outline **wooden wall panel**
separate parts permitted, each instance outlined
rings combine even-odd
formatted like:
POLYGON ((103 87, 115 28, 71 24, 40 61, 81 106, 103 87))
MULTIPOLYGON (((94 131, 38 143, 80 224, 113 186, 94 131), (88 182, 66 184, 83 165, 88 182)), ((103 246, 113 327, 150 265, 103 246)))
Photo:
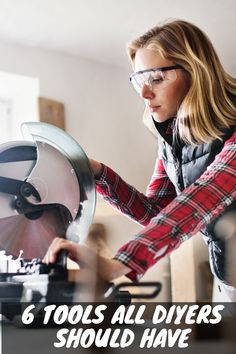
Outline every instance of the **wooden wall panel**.
POLYGON ((52 124, 58 127, 58 128, 65 129, 65 113, 64 104, 60 102, 42 97, 39 97, 38 101, 39 111, 39 116, 40 122, 44 122, 52 124))

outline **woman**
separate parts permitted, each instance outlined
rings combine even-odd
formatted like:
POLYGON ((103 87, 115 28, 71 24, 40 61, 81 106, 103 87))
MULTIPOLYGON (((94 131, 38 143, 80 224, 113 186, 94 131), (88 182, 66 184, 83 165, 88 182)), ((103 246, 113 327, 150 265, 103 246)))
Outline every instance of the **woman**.
MULTIPOLYGON (((161 151, 146 195, 142 194, 126 183, 110 168, 94 160, 90 160, 96 180, 97 191, 110 203, 145 227, 136 237, 120 248, 113 260, 99 257, 98 273, 107 281, 126 274, 131 280, 138 280, 150 266, 181 245, 181 243, 201 230, 208 245, 212 271, 229 292, 233 291, 226 271, 225 242, 216 232, 224 215, 236 208, 236 134, 235 130, 236 116, 236 80, 225 72, 211 43, 205 34, 195 26, 185 21, 177 20, 152 29, 128 45, 128 52, 134 71, 130 78, 134 87, 146 104, 145 119, 149 126, 161 136, 161 151)), ((83 245, 76 245, 61 239, 55 239, 45 257, 46 261, 54 261, 58 250, 67 249, 71 257, 81 265, 89 265, 93 252, 83 245)))

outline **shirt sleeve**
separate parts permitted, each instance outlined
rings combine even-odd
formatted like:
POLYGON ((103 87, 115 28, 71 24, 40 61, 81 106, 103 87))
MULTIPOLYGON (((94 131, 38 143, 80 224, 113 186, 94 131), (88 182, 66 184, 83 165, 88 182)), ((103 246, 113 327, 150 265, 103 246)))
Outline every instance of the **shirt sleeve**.
POLYGON ((110 168, 104 165, 100 176, 96 181, 96 191, 107 201, 114 207, 134 220, 144 226, 148 225, 152 218, 155 216, 177 196, 173 185, 166 174, 162 161, 158 159, 155 165, 155 168, 149 185, 147 189, 146 195, 138 191, 132 186, 128 184, 117 174, 110 168))
POLYGON ((150 222, 149 226, 144 229, 130 241, 122 247, 114 257, 133 270, 126 276, 133 280, 137 280, 142 277, 146 270, 167 254, 179 247, 182 242, 194 235, 223 212, 225 208, 231 204, 236 198, 236 132, 232 137, 226 141, 222 150, 216 157, 213 162, 201 176, 201 177, 188 187, 179 195, 150 222))

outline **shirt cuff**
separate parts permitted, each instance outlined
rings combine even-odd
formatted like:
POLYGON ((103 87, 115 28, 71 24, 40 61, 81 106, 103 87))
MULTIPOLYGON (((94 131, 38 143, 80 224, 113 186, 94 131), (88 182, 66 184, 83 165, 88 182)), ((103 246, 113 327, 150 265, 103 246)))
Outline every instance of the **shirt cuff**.
POLYGON ((150 267, 150 263, 154 262, 150 259, 154 257, 153 256, 150 252, 147 251, 147 247, 141 243, 134 240, 132 241, 131 241, 127 244, 120 248, 120 249, 114 257, 114 258, 122 263, 126 266, 130 268, 132 270, 125 276, 127 277, 133 281, 139 281, 143 276, 149 267, 150 267))
MULTIPOLYGON (((139 281, 143 275, 143 274, 138 273, 137 270, 132 269, 130 272, 125 275, 128 278, 132 281, 135 282, 139 281)), ((129 266, 130 269, 130 265, 125 262, 122 259, 124 258, 120 255, 122 254, 117 254, 113 259, 117 260, 124 264, 125 266, 129 266)))
POLYGON ((107 168, 102 162, 101 164, 101 170, 97 176, 95 176, 95 183, 98 184, 99 184, 100 181, 100 183, 105 179, 106 179, 107 172, 107 168))
POLYGON ((179 239, 170 239, 167 237, 157 239, 159 240, 154 243, 150 240, 144 239, 135 239, 130 241, 126 244, 121 247, 118 251, 114 258, 122 263, 131 269, 131 272, 125 275, 133 281, 139 281, 148 269, 161 259, 171 252, 179 247, 181 243, 179 239))

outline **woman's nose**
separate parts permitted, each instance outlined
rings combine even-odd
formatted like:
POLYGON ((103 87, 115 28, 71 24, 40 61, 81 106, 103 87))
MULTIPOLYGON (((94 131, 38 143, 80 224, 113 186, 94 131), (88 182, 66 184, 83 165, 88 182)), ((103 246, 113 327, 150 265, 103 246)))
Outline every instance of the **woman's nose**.
POLYGON ((146 84, 144 84, 141 89, 140 94, 141 98, 146 99, 150 99, 154 98, 155 95, 151 88, 146 84))

